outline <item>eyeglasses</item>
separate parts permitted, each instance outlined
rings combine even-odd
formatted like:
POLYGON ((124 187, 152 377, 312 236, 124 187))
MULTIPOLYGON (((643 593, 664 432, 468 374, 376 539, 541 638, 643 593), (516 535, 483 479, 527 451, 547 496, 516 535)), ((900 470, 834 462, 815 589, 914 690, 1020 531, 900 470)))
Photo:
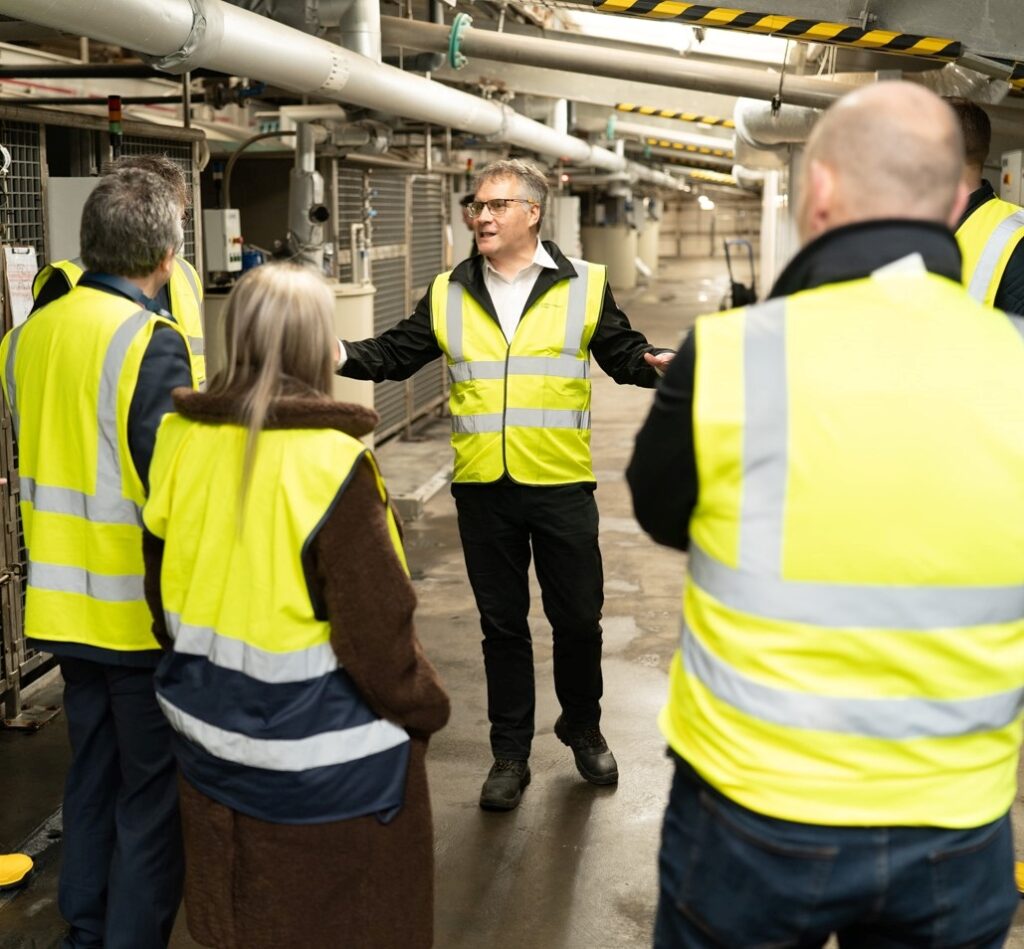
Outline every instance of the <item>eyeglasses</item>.
POLYGON ((511 198, 499 198, 486 201, 473 201, 466 206, 467 215, 473 219, 479 217, 485 206, 495 218, 503 216, 510 206, 514 203, 520 202, 529 205, 538 206, 538 202, 531 199, 511 198))

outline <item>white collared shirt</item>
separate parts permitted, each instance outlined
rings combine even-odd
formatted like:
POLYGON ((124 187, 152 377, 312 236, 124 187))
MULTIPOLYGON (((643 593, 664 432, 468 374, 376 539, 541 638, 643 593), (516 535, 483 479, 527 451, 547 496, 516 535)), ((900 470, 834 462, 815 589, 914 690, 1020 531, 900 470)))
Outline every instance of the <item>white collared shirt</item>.
MULTIPOLYGON (((557 269, 557 265, 538 239, 532 262, 511 278, 506 278, 497 271, 485 256, 484 261, 484 282, 495 308, 499 323, 507 341, 511 340, 520 319, 527 299, 542 269, 557 269)), ((339 372, 347 357, 344 346, 339 339, 340 358, 334 370, 339 372)))
POLYGON ((492 301, 502 330, 507 340, 511 340, 523 312, 523 309, 537 278, 543 269, 557 269, 557 265, 538 239, 532 262, 511 278, 507 278, 498 272, 485 256, 484 261, 484 282, 492 301))

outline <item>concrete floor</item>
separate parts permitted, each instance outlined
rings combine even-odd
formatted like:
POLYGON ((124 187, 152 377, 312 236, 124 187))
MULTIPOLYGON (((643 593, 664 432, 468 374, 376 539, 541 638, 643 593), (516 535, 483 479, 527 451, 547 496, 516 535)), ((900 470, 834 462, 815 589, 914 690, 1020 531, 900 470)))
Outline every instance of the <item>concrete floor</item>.
MULTIPOLYGON (((434 810, 437 863, 436 944, 439 949, 628 949, 649 945, 656 894, 656 850, 670 771, 655 719, 666 693, 668 663, 676 645, 684 557, 650 543, 636 526, 622 473, 652 393, 616 385, 595 369, 593 408, 593 442, 606 578, 604 731, 619 761, 621 780, 617 788, 594 788, 577 776, 570 754, 552 735, 557 708, 551 681, 551 641, 535 585, 532 616, 538 689, 537 732, 531 764, 534 777, 519 809, 508 814, 483 813, 477 806, 478 789, 490 763, 478 621, 465 576, 451 496, 444 489, 426 504, 422 518, 407 525, 406 540, 419 597, 418 632, 426 650, 439 669, 454 701, 451 723, 432 743, 428 762, 434 810)), ((0 848, 16 847, 58 807, 67 751, 61 718, 31 737, 0 732, 0 848)), ((668 264, 653 286, 618 295, 634 324, 658 345, 674 346, 697 313, 715 310, 727 284, 721 260, 668 264)), ((14 899, 0 899, 0 949, 50 949, 58 944, 61 926, 54 899, 60 843, 43 850, 40 871, 14 899)), ((382 467, 393 493, 410 492, 448 460, 445 422, 434 422, 414 444, 392 441, 379 450, 382 467)), ((194 947, 179 916, 172 949, 194 947)), ((1024 916, 1006 945, 1024 949, 1024 916)), ((1018 834, 1018 856, 1024 856, 1024 835, 1018 834)))

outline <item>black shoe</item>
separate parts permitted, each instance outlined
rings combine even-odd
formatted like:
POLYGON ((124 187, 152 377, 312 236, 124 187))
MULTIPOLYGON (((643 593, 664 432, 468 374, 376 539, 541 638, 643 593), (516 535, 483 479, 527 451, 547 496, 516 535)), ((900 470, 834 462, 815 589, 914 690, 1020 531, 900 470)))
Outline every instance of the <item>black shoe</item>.
POLYGON ((560 715, 554 726, 555 734, 561 742, 572 749, 578 771, 588 781, 597 785, 609 785, 616 784, 618 780, 617 763, 598 727, 592 726, 570 730, 560 715))
POLYGON ((528 761, 496 758, 482 787, 479 805, 482 809, 496 811, 508 811, 518 807, 525 787, 532 781, 528 761))

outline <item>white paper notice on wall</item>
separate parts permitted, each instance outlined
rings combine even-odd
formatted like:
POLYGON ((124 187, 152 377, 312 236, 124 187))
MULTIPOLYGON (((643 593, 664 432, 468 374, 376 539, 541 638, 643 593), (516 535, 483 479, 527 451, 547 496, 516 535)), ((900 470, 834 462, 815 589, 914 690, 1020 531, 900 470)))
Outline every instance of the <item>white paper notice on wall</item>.
POLYGON ((32 308, 33 303, 32 286, 38 267, 35 249, 31 247, 4 246, 6 272, 14 326, 18 326, 26 320, 32 308))

